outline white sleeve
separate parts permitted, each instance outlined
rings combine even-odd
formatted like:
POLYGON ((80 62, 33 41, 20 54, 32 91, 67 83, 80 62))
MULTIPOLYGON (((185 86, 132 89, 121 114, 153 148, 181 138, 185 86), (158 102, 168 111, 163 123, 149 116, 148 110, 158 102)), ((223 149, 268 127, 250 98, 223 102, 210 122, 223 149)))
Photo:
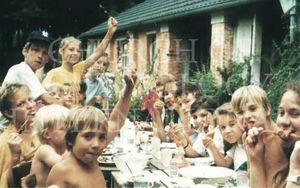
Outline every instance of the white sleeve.
POLYGON ((34 73, 29 66, 24 63, 23 65, 22 63, 20 64, 15 66, 10 69, 9 70, 4 80, 3 85, 6 85, 10 84, 15 83, 23 84, 28 86, 31 92, 31 95, 35 101, 38 97, 39 97, 44 93, 46 93, 46 91, 42 86, 36 75, 34 73))
POLYGON ((213 141, 219 152, 220 151, 223 155, 224 153, 224 144, 222 135, 218 127, 217 126, 214 130, 215 133, 214 134, 213 141))
POLYGON ((206 156, 204 157, 208 156, 208 155, 207 151, 202 142, 202 138, 201 134, 198 134, 198 135, 194 143, 193 142, 193 146, 192 146, 195 151, 202 156, 206 156))

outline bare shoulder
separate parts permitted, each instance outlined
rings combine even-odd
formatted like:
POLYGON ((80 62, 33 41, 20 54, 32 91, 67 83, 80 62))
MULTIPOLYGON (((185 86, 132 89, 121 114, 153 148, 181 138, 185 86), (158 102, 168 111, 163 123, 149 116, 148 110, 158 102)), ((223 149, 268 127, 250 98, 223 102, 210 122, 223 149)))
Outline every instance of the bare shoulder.
POLYGON ((64 161, 60 161, 62 162, 59 162, 52 167, 48 176, 47 182, 47 186, 52 185, 57 185, 61 187, 65 187, 69 174, 68 172, 70 172, 70 166, 64 161))
POLYGON ((37 153, 46 154, 55 152, 56 154, 55 150, 50 146, 45 144, 40 146, 39 147, 37 151, 37 153))
POLYGON ((46 158, 48 157, 46 156, 50 156, 56 154, 54 155, 58 154, 56 152, 51 146, 47 145, 41 145, 36 152, 36 154, 35 154, 37 159, 41 161, 42 161, 46 158))

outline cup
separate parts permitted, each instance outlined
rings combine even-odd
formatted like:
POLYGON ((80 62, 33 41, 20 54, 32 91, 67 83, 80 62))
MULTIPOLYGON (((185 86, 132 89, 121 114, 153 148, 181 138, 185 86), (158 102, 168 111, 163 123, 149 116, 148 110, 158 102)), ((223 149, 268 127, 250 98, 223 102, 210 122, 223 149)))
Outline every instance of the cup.
POLYGON ((154 183, 148 178, 144 176, 138 176, 134 177, 134 188, 145 188, 152 187, 154 183))
POLYGON ((250 187, 249 184, 248 172, 246 171, 237 171, 236 175, 237 175, 236 181, 237 183, 237 187, 242 188, 248 188, 250 187))
POLYGON ((162 164, 166 167, 169 167, 170 166, 170 162, 172 158, 174 153, 174 149, 166 148, 161 148, 161 160, 162 164))

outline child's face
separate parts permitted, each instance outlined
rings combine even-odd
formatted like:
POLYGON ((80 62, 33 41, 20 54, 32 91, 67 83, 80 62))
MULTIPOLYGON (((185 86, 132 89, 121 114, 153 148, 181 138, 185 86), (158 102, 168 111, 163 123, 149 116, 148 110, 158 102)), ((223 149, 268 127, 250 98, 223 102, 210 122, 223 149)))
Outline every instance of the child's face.
POLYGON ((199 108, 197 111, 192 114, 192 116, 194 123, 194 127, 201 130, 208 130, 209 126, 213 124, 213 118, 212 113, 203 108, 199 108))
POLYGON ((155 87, 155 90, 160 99, 163 97, 163 92, 164 86, 163 85, 159 85, 155 87))
POLYGON ((239 125, 238 126, 238 121, 233 117, 227 114, 223 114, 225 115, 219 115, 217 118, 219 128, 224 139, 226 141, 232 144, 237 142, 241 139, 242 133, 242 131, 239 125))
POLYGON ((29 64, 31 68, 35 71, 39 69, 45 65, 49 60, 48 52, 48 48, 46 47, 40 46, 42 45, 31 44, 29 48, 30 49, 23 49, 23 53, 25 61, 29 64))
POLYGON ((29 125, 32 122, 34 117, 36 113, 35 103, 29 93, 27 89, 23 88, 20 89, 20 90, 15 93, 15 94, 12 98, 12 108, 10 112, 9 112, 11 117, 15 123, 17 125, 21 125, 25 123, 26 120, 29 125))
POLYGON ((72 64, 72 65, 78 62, 80 58, 81 54, 81 50, 82 51, 78 43, 76 42, 72 42, 68 44, 64 49, 60 50, 60 53, 62 57, 63 62, 66 62, 72 64))
POLYGON ((62 95, 63 95, 62 91, 61 91, 57 88, 53 87, 49 89, 48 90, 49 95, 55 97, 57 100, 62 101, 62 95))
POLYGON ((164 101, 166 105, 169 110, 174 110, 175 108, 175 93, 177 89, 176 83, 174 82, 170 82, 172 83, 168 83, 165 85, 164 94, 164 101))
POLYGON ((277 119, 277 124, 281 129, 285 130, 289 130, 289 129, 296 133, 298 135, 300 135, 300 96, 296 93, 293 91, 289 90, 283 94, 279 107, 277 119))
POLYGON ((65 130, 65 126, 64 122, 58 122, 54 127, 52 130, 47 130, 48 134, 48 138, 49 142, 50 142, 54 145, 60 147, 62 147, 64 144, 64 137, 66 132, 65 130))
POLYGON ((72 152, 73 154, 78 160, 87 165, 97 162, 97 159, 102 152, 105 147, 106 147, 107 139, 107 133, 103 128, 95 129, 88 128, 81 131, 79 131, 77 135, 74 143, 72 148, 72 152))
POLYGON ((64 87, 64 94, 62 98, 63 98, 63 105, 68 108, 72 107, 72 106, 74 103, 74 99, 75 95, 73 91, 72 90, 72 86, 66 86, 68 87, 64 87))
POLYGON ((194 95, 191 93, 187 93, 189 94, 186 94, 180 97, 180 107, 183 112, 185 115, 189 115, 190 113, 190 108, 193 103, 196 99, 194 95))
POLYGON ((256 101, 252 100, 250 100, 246 102, 244 106, 242 106, 239 112, 236 112, 237 117, 239 121, 242 125, 246 131, 253 127, 265 127, 266 124, 268 119, 266 118, 269 116, 269 112, 266 111, 260 103, 259 105, 256 101))

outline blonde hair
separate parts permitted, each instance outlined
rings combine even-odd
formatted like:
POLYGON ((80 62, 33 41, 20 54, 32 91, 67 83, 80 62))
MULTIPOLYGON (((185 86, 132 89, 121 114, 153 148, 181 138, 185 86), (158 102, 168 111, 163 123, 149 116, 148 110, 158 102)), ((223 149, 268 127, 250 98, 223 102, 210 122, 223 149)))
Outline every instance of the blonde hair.
POLYGON ((234 112, 233 112, 231 103, 227 102, 229 103, 225 103, 220 106, 215 110, 215 114, 216 116, 221 115, 227 114, 235 116, 234 112))
POLYGON ((66 145, 68 150, 72 150, 71 149, 75 141, 77 135, 79 131, 81 131, 85 129, 92 128, 90 129, 99 128, 104 129, 104 130, 107 134, 108 124, 107 119, 102 111, 92 106, 85 106, 83 107, 76 107, 71 110, 69 115, 67 119, 66 127, 67 129, 65 139, 66 145))
POLYGON ((6 111, 13 107, 13 101, 12 101, 15 94, 19 91, 24 89, 26 93, 31 94, 29 87, 26 85, 21 84, 17 83, 13 83, 5 86, 1 88, 0 95, 0 110, 3 115, 4 116, 8 119, 12 119, 8 117, 7 118, 5 111, 6 111))
POLYGON ((49 83, 51 84, 47 84, 43 87, 45 88, 47 92, 55 90, 59 92, 61 94, 65 93, 64 92, 64 89, 62 84, 58 83, 49 83))
POLYGON ((63 49, 62 50, 66 48, 70 43, 76 43, 80 46, 81 45, 81 41, 71 36, 72 37, 66 37, 61 40, 59 47, 59 49, 63 49))
MULTIPOLYGON (((225 103, 220 106, 215 110, 214 115, 214 122, 216 127, 218 124, 218 116, 223 115, 227 115, 233 118, 234 119, 236 119, 236 116, 233 110, 232 106, 230 102, 226 103, 225 103)), ((239 124, 238 123, 239 128, 243 131, 244 131, 244 128, 239 124)))
POLYGON ((271 110, 271 105, 267 97, 267 95, 265 91, 261 88, 259 86, 253 85, 247 85, 249 86, 245 86, 241 87, 234 92, 232 96, 231 102, 232 106, 234 112, 237 113, 241 111, 243 106, 248 102, 252 100, 258 103, 259 104, 268 112, 271 110))
POLYGON ((46 144, 47 142, 43 135, 44 135, 45 131, 54 129, 56 124, 60 122, 65 123, 70 110, 65 107, 60 105, 53 104, 51 105, 47 105, 39 109, 35 117, 33 124, 33 134, 38 136, 39 139, 41 143, 46 144))

